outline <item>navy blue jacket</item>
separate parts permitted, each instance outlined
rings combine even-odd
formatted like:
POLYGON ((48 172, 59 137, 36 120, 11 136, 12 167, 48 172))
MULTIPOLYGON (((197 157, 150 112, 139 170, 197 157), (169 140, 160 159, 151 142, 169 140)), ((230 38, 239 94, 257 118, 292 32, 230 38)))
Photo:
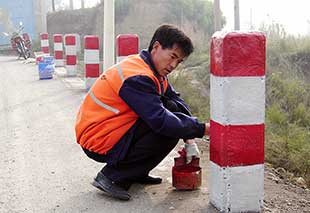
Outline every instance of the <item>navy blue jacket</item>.
MULTIPOLYGON (((200 138, 204 136, 205 124, 203 123, 199 123, 196 118, 192 117, 188 108, 184 101, 175 91, 172 86, 168 83, 168 88, 164 94, 158 94, 158 90, 153 80, 146 76, 133 76, 124 81, 119 93, 120 96, 137 115, 155 132, 159 134, 174 138, 190 139, 198 137, 200 138), (172 112, 165 107, 162 101, 163 97, 171 100, 176 103, 181 112, 172 112)), ((149 52, 145 50, 140 52, 140 56, 150 67, 156 76, 158 76, 157 72, 154 66, 149 52)))

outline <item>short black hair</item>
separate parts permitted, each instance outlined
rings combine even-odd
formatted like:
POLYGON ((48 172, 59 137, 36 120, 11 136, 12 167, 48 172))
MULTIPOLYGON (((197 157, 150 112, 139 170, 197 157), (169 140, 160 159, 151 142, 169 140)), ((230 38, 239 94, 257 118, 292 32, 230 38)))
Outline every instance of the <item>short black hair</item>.
POLYGON ((194 48, 191 39, 182 31, 175 26, 174 25, 164 24, 157 28, 155 32, 149 45, 148 51, 151 52, 152 49, 155 42, 158 41, 161 45, 163 49, 169 48, 169 49, 173 48, 174 45, 176 45, 181 49, 185 56, 186 57, 190 55, 193 52, 194 48))

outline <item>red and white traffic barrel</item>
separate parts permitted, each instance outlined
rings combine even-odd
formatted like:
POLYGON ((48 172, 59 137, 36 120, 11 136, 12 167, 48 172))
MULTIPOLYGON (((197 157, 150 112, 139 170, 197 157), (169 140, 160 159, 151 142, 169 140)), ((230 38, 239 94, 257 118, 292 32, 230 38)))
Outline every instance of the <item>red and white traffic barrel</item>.
POLYGON ((74 76, 76 75, 77 63, 77 55, 76 40, 76 36, 72 34, 66 34, 65 37, 65 42, 66 60, 66 68, 67 76, 74 76))
POLYGON ((117 63, 119 62, 129 55, 136 54, 138 54, 139 48, 139 40, 138 35, 134 34, 121 34, 116 37, 117 52, 117 63))
POLYGON ((99 57, 99 40, 98 36, 92 35, 88 35, 84 37, 84 46, 85 46, 84 50, 85 78, 85 85, 86 89, 90 89, 91 87, 99 76, 100 72, 99 71, 100 64, 99 57))
POLYGON ((211 109, 210 134, 210 202, 221 211, 226 212, 261 212, 263 209, 264 185, 264 128, 265 106, 265 80, 266 40, 264 35, 259 32, 231 32, 227 33, 217 32, 212 36, 211 43, 211 56, 210 95, 211 109))
POLYGON ((63 51, 63 38, 62 34, 55 34, 53 35, 54 47, 54 52, 55 66, 61 67, 59 66, 64 66, 63 51))
POLYGON ((41 42, 41 51, 45 54, 49 54, 49 38, 48 33, 42 33, 40 34, 41 42))

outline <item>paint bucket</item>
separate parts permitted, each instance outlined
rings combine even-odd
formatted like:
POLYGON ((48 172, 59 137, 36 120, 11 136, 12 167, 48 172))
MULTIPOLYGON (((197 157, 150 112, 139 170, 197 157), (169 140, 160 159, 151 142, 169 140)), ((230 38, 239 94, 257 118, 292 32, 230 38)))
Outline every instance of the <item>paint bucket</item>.
POLYGON ((172 169, 172 185, 178 190, 194 190, 198 189, 201 185, 201 167, 199 167, 199 158, 197 157, 193 158, 191 162, 192 163, 186 164, 186 154, 184 150, 184 149, 179 151, 180 156, 175 158, 174 159, 174 165, 172 169))
POLYGON ((44 55, 43 60, 39 61, 38 65, 39 77, 40 80, 47 79, 51 79, 53 78, 54 68, 55 70, 54 60, 53 56, 45 56, 44 55))

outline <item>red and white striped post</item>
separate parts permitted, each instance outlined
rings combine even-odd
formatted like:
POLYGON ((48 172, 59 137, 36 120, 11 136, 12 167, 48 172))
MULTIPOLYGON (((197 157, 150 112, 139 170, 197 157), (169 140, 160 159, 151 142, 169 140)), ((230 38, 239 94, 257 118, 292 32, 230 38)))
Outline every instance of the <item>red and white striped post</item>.
POLYGON ((66 59, 66 68, 67 76, 74 76, 76 75, 77 63, 77 56, 76 39, 75 35, 71 34, 67 34, 66 36, 65 34, 65 41, 66 59))
POLYGON ((99 76, 99 62, 100 64, 99 57, 99 40, 98 36, 92 35, 88 35, 84 37, 84 41, 85 47, 84 54, 85 74, 85 85, 86 89, 90 89, 93 84, 99 76))
POLYGON ((60 66, 64 66, 63 51, 63 38, 62 34, 55 34, 53 35, 54 45, 54 52, 55 66, 62 67, 60 66))
POLYGON ((116 37, 117 52, 117 63, 121 61, 126 57, 129 55, 136 54, 138 54, 139 48, 139 40, 138 35, 134 34, 121 34, 116 37))
POLYGON ((48 33, 42 33, 40 34, 41 42, 41 49, 44 54, 49 54, 49 38, 48 33))
POLYGON ((231 32, 229 33, 217 32, 213 35, 211 42, 211 71, 210 82, 211 110, 210 133, 210 202, 221 211, 226 212, 261 212, 263 208, 264 186, 264 128, 265 106, 265 46, 266 40, 264 34, 257 32, 248 33, 238 32, 231 32))

